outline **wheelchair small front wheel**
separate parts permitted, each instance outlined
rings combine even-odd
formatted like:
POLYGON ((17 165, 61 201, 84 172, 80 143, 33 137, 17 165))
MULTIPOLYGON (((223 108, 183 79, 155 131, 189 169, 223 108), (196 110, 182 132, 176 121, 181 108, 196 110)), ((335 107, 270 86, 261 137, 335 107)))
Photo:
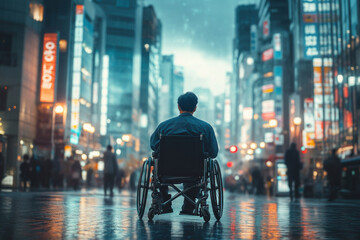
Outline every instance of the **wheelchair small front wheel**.
POLYGON ((151 207, 149 210, 148 215, 149 222, 150 221, 154 218, 155 212, 154 208, 151 207))
POLYGON ((201 206, 201 213, 203 218, 205 222, 208 222, 210 219, 211 218, 210 213, 207 207, 203 206, 202 208, 201 206))

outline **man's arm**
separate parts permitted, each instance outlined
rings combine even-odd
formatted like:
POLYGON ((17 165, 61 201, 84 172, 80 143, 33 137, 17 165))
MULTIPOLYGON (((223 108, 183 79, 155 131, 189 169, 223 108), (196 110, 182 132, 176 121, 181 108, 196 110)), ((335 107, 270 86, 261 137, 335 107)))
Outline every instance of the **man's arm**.
POLYGON ((160 125, 159 125, 151 136, 150 139, 150 146, 152 150, 156 152, 158 150, 160 142, 160 128, 159 130, 160 125))
POLYGON ((217 156, 218 152, 218 147, 217 140, 213 129, 210 125, 209 127, 209 139, 208 137, 209 144, 208 142, 209 149, 208 149, 210 157, 213 158, 215 158, 217 156))

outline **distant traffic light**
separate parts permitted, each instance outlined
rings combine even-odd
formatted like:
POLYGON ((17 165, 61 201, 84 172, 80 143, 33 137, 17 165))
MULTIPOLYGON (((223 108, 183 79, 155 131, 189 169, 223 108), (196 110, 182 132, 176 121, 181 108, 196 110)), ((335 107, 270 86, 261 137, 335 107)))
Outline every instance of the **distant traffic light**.
POLYGON ((228 161, 226 164, 228 168, 231 168, 233 166, 233 162, 232 161, 228 161))
POLYGON ((302 154, 306 154, 307 152, 307 148, 304 146, 301 147, 301 152, 302 154))
POLYGON ((236 153, 238 151, 238 147, 236 145, 232 145, 232 147, 231 145, 229 149, 230 153, 236 153))

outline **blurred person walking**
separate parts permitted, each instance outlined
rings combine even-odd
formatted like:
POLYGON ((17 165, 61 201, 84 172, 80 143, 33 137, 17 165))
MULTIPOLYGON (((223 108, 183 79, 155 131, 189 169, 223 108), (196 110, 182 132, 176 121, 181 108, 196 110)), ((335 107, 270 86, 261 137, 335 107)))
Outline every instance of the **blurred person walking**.
POLYGON ((300 154, 298 150, 296 148, 296 143, 291 143, 290 148, 286 151, 285 156, 285 163, 287 167, 288 184, 290 189, 290 198, 292 202, 293 200, 294 195, 295 197, 296 199, 300 198, 299 190, 300 182, 300 171, 302 168, 302 164, 300 160, 300 154), (293 185, 295 185, 294 188, 294 194, 293 193, 293 185))
POLYGON ((76 159, 72 165, 71 167, 72 181, 73 186, 74 190, 78 190, 80 187, 81 178, 82 168, 79 160, 76 159))
POLYGON ((23 185, 23 189, 26 190, 27 188, 27 183, 30 179, 31 173, 31 167, 29 162, 29 158, 30 159, 28 154, 24 154, 26 155, 23 155, 23 161, 20 166, 20 176, 21 184, 23 185))
POLYGON ((324 169, 327 173, 327 175, 329 186, 329 196, 328 201, 332 201, 336 199, 338 196, 338 192, 341 186, 341 175, 342 169, 340 159, 336 154, 337 150, 338 149, 333 149, 331 154, 324 162, 324 169))
POLYGON ((113 190, 115 178, 116 174, 117 174, 118 168, 117 160, 115 155, 112 151, 112 146, 108 145, 103 157, 104 163, 104 193, 105 197, 107 194, 107 190, 109 187, 110 191, 110 195, 112 198, 113 194, 113 190))

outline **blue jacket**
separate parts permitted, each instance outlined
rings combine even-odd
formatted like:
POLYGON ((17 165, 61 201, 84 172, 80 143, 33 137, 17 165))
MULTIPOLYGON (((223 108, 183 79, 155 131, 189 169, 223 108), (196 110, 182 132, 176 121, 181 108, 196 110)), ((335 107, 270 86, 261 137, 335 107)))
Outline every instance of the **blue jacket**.
POLYGON ((151 149, 156 152, 158 150, 160 142, 160 134, 165 136, 170 135, 183 135, 198 136, 203 133, 204 143, 204 151, 208 153, 211 158, 215 158, 218 153, 218 148, 217 141, 215 136, 214 131, 210 124, 197 118, 193 116, 189 113, 183 113, 177 117, 169 119, 159 124, 159 125, 152 135, 150 141, 151 149))

